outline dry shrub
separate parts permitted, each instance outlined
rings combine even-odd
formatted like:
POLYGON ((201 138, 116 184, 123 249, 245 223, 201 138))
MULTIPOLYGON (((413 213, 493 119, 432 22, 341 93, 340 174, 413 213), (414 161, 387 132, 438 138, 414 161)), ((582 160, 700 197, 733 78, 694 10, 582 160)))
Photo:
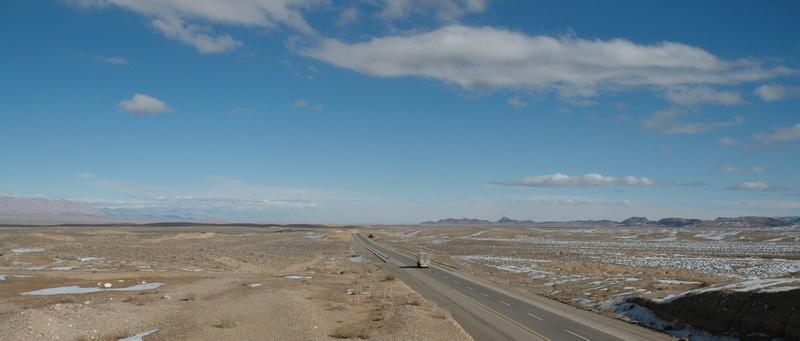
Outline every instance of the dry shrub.
POLYGON ((437 308, 429 315, 433 318, 444 320, 450 317, 450 314, 446 311, 442 309, 437 308))
POLYGON ((233 328, 237 326, 236 322, 228 318, 224 318, 218 323, 213 325, 214 327, 219 328, 224 328, 222 329, 229 328, 233 328))
POLYGON ((387 281, 392 281, 396 280, 396 275, 392 273, 387 273, 384 278, 386 282, 387 281))
POLYGON ((414 294, 406 296, 406 299, 405 304, 408 305, 416 306, 420 306, 422 302, 419 296, 417 295, 412 295, 414 294))
POLYGON ((369 331, 370 329, 368 324, 363 322, 358 323, 354 323, 342 325, 338 326, 329 336, 334 338, 347 339, 369 339, 369 331))

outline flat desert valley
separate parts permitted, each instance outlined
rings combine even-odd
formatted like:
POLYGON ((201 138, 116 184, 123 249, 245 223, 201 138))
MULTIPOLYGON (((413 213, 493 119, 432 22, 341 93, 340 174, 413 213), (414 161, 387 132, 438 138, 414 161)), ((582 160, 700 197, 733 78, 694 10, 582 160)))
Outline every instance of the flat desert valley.
POLYGON ((541 227, 352 227, 96 226, 92 227, 11 227, 0 229, 0 340, 133 340, 315 340, 338 339, 401 340, 473 340, 451 313, 412 289, 359 241, 360 235, 388 248, 411 255, 421 251, 431 253, 436 266, 473 277, 524 297, 539 297, 641 329, 656 330, 663 336, 696 340, 799 338, 800 313, 797 309, 800 285, 800 227, 769 228, 541 227))

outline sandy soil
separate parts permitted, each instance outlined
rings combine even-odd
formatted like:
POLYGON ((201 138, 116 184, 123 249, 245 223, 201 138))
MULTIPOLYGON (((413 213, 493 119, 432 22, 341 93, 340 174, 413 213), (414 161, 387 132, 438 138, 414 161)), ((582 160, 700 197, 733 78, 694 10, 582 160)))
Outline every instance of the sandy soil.
POLYGON ((367 254, 352 239, 352 231, 336 229, 228 228, 115 228, 0 229, 0 340, 113 340, 156 329, 146 340, 322 340, 338 338, 367 338, 377 340, 472 340, 447 313, 426 301, 405 285, 366 261, 367 254), (131 291, 103 291, 91 293, 32 296, 21 294, 37 290, 67 286, 120 289, 145 283, 164 283, 157 289, 131 291))

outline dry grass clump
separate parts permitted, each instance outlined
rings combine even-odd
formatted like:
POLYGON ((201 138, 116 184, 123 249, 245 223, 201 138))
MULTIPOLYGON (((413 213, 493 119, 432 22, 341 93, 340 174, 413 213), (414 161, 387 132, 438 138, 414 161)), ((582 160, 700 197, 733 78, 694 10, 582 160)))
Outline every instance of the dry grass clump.
POLYGON ((387 281, 392 281, 396 280, 396 275, 392 273, 388 273, 384 276, 384 280, 387 281))
POLYGON ((345 339, 369 339, 369 334, 370 328, 368 324, 369 323, 361 322, 341 325, 336 328, 329 336, 334 338, 345 339))
POLYGON ((214 327, 224 329, 229 328, 233 328, 237 326, 236 322, 229 318, 224 318, 218 323, 213 325, 214 327))

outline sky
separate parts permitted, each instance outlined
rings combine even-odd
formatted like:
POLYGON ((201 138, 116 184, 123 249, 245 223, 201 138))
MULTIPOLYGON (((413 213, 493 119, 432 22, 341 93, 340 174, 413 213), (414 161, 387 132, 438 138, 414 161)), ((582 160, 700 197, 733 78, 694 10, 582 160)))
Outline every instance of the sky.
POLYGON ((800 1, 646 1, 386 0, 339 1, 313 0, 92 0, 1 1, 0 7, 0 197, 61 199, 112 212, 237 221, 350 223, 408 223, 450 217, 535 219, 539 220, 622 219, 631 216, 708 218, 751 215, 784 216, 800 214, 800 1))

